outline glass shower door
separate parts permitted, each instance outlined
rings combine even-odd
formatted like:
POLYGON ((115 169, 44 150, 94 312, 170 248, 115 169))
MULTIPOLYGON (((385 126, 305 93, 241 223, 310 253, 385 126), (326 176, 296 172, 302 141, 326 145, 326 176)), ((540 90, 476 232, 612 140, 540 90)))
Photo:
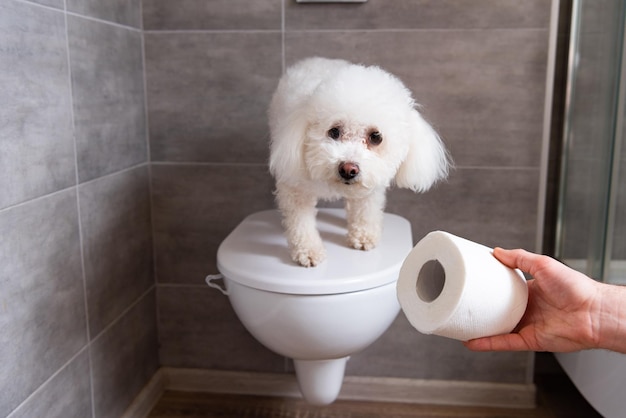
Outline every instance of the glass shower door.
POLYGON ((622 56, 621 82, 619 95, 616 124, 611 188, 609 199, 609 209, 607 223, 607 243, 605 263, 604 281, 617 284, 626 284, 626 144, 626 42, 622 56))
MULTIPOLYGON (((624 48, 624 20, 626 13, 626 0, 574 0, 571 26, 567 102, 556 242, 556 254, 562 261, 594 278, 611 283, 626 284, 626 143, 624 121, 626 114, 626 68, 624 48)), ((604 350, 586 350, 572 353, 557 353, 556 357, 578 389, 600 414, 608 418, 622 418, 626 409, 626 355, 604 350)))
POLYGON ((626 7, 625 0, 599 1, 574 1, 572 17, 562 165, 556 240, 556 256, 567 264, 599 280, 615 282, 626 282, 626 203, 626 150, 621 145, 624 134, 623 127, 626 79, 623 75, 624 18, 626 7))

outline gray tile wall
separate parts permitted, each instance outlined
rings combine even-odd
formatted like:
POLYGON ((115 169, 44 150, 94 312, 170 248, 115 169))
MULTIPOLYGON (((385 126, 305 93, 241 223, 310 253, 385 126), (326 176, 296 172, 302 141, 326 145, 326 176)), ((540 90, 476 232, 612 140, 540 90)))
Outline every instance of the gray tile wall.
MULTIPOLYGON (((362 5, 298 5, 292 0, 133 1, 55 0, 6 0, 0 4, 0 102, 0 236, 0 416, 87 417, 118 417, 160 364, 168 366, 293 373, 290 363, 261 346, 240 326, 225 297, 204 285, 204 275, 216 272, 215 255, 219 243, 246 214, 273 207, 272 182, 266 167, 268 136, 265 109, 284 66, 312 53, 384 66, 406 82, 447 144, 457 164, 449 180, 424 196, 397 189, 389 193, 388 210, 411 220, 415 241, 433 229, 443 229, 489 245, 533 247, 535 239, 541 125, 548 39, 549 2, 504 0, 372 0, 362 5)), ((351 359, 347 374, 360 375, 526 383, 533 365, 526 354, 474 354, 455 341, 418 335, 401 315, 381 340, 351 359)))
POLYGON ((118 417, 158 368, 156 325, 156 292, 154 287, 149 176, 146 129, 140 0, 111 2, 76 0, 53 0, 37 1, 7 0, 0 3, 0 190, 0 396, 0 417, 118 417))
MULTIPOLYGON (((204 275, 216 272, 215 255, 219 243, 247 213, 273 207, 272 182, 266 168, 268 133, 265 110, 284 66, 310 55, 340 57, 364 63, 381 65, 404 80, 424 108, 424 113, 442 135, 457 165, 449 180, 427 194, 417 195, 400 189, 389 192, 388 210, 411 220, 415 241, 431 230, 442 229, 490 245, 534 249, 550 11, 550 1, 482 0, 371 0, 364 4, 297 5, 294 0, 220 1, 183 0, 143 0, 148 108, 153 181, 153 208, 160 337, 160 359, 164 366, 293 372, 290 363, 266 350, 244 331, 221 294, 205 288, 204 275)), ((358 375, 507 382, 527 382, 532 371, 532 357, 527 354, 478 354, 469 352, 458 342, 417 334, 401 314, 388 332, 377 343, 350 359, 347 374, 358 375)))

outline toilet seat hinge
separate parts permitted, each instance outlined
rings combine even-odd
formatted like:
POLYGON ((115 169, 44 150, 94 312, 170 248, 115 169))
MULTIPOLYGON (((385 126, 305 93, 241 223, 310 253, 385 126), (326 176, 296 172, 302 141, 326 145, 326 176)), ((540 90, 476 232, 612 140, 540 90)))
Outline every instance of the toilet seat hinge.
POLYGON ((223 294, 227 296, 228 296, 228 292, 225 285, 224 280, 224 276, 221 274, 214 274, 212 275, 208 275, 205 279, 206 282, 209 287, 214 288, 218 290, 223 294), (220 280, 223 282, 219 283, 214 283, 215 281, 219 281, 220 280))

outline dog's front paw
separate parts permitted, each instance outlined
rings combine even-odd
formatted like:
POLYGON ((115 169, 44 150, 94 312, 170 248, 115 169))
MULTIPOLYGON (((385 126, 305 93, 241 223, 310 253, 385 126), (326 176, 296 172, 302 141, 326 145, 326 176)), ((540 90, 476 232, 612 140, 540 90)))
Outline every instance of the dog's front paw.
POLYGON ((326 252, 324 247, 321 243, 315 246, 307 247, 302 246, 294 247, 291 251, 291 256, 293 261, 304 267, 313 267, 319 264, 326 259, 326 252))
POLYGON ((348 242, 351 247, 360 250, 368 251, 376 247, 379 239, 379 234, 364 230, 354 230, 349 232, 348 237, 348 242))

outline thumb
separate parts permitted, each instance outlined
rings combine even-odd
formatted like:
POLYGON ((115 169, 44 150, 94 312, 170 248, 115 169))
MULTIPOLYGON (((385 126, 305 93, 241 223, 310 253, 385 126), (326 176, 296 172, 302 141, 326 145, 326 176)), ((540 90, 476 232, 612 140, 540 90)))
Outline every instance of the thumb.
POLYGON ((511 268, 518 268, 517 261, 518 263, 518 257, 515 252, 520 250, 510 250, 504 249, 500 247, 495 247, 493 250, 493 254, 495 258, 505 265, 511 268))

